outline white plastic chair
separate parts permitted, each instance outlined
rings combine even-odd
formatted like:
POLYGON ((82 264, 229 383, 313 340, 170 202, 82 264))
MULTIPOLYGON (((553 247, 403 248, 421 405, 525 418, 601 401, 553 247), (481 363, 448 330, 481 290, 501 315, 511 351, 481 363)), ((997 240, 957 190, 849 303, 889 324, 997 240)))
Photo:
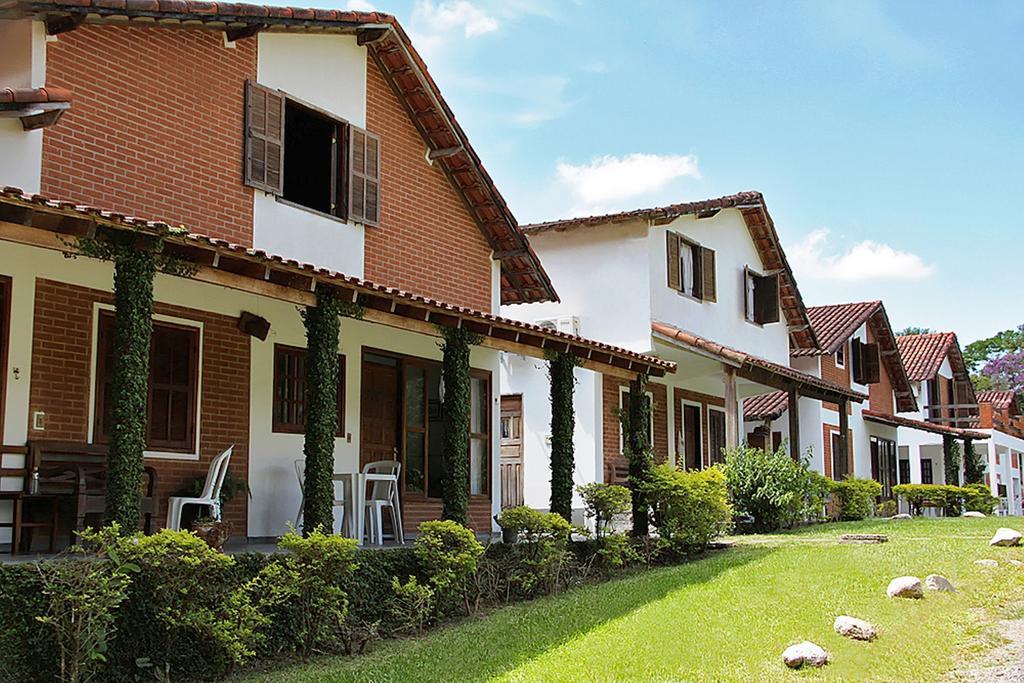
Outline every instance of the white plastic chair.
POLYGON ((235 445, 233 444, 222 453, 212 460, 208 471, 201 494, 197 497, 170 497, 168 500, 167 529, 180 530, 181 516, 183 508, 188 505, 199 505, 208 507, 214 519, 221 520, 221 513, 220 494, 235 445))
MULTIPOLYGON (((295 530, 300 529, 304 514, 304 490, 305 460, 300 458, 294 461, 294 466, 300 489, 301 497, 295 521, 295 530)), ((333 505, 335 512, 335 522, 339 530, 347 531, 346 522, 348 521, 345 516, 345 494, 343 489, 340 498, 333 499, 333 505)), ((337 491, 335 488, 335 495, 338 496, 337 491)))
POLYGON ((384 477, 371 480, 372 486, 365 502, 365 506, 369 523, 367 529, 370 543, 383 544, 383 509, 387 508, 390 514, 395 539, 400 543, 404 544, 399 497, 399 477, 401 469, 401 462, 388 460, 368 463, 363 467, 363 474, 384 477))

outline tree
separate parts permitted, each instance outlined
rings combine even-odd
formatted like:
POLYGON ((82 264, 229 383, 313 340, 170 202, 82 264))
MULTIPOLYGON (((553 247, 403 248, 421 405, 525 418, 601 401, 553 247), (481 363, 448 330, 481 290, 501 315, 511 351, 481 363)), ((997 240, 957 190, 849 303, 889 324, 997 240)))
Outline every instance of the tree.
POLYGON ((973 372, 977 372, 985 363, 1009 353, 1024 351, 1024 323, 1016 328, 999 332, 993 336, 975 341, 965 347, 963 354, 965 361, 973 372))
POLYGON ((896 332, 896 336, 906 336, 928 334, 934 333, 934 330, 929 328, 913 326, 909 326, 896 332))

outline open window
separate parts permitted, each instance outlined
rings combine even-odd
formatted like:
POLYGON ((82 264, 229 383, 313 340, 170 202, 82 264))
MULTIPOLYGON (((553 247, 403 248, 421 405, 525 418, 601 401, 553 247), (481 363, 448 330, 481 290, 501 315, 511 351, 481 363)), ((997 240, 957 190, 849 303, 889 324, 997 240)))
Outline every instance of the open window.
POLYGON ((715 251, 686 239, 677 233, 668 230, 667 235, 667 277, 669 287, 681 293, 703 301, 713 302, 717 300, 715 251))
POLYGON ((779 291, 779 277, 777 273, 762 275, 745 266, 744 272, 745 294, 744 300, 745 316, 748 321, 761 325, 779 322, 780 318, 779 291))
POLYGON ((877 344, 861 342, 858 338, 853 338, 850 343, 853 377, 855 382, 864 385, 880 382, 880 356, 877 344))
POLYGON ((317 212, 376 227, 380 222, 380 141, 378 137, 341 119, 279 91, 248 82, 246 94, 245 147, 245 184, 275 195, 283 200, 317 212))

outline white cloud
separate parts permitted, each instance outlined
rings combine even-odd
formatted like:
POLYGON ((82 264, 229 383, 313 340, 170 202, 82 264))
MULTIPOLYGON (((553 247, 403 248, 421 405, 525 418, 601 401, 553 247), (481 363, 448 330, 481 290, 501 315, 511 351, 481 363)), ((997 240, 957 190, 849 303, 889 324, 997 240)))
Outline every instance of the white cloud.
POLYGON ((607 155, 598 157, 586 164, 576 165, 565 162, 559 162, 556 169, 557 178, 563 183, 568 185, 579 201, 589 206, 629 199, 661 190, 674 180, 683 177, 700 178, 697 158, 693 155, 664 155, 635 153, 621 157, 607 155))
POLYGON ((501 27, 498 19, 467 0, 449 0, 435 4, 430 0, 418 0, 413 11, 413 20, 426 33, 435 35, 461 31, 467 39, 496 31, 501 27))
POLYGON ((930 277, 935 269, 916 254, 895 249, 889 245, 868 240, 857 243, 845 251, 840 251, 830 244, 828 229, 819 229, 809 233, 801 240, 786 249, 788 257, 798 277, 804 277, 813 279, 845 281, 918 280, 930 277))

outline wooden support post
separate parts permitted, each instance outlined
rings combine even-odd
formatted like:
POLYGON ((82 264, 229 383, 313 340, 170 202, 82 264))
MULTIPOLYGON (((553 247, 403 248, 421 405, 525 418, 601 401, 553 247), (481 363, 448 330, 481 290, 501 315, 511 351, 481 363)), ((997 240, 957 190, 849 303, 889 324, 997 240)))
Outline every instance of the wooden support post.
MULTIPOLYGON (((853 477, 854 475, 853 467, 849 464, 849 403, 848 399, 843 399, 838 403, 839 411, 839 431, 840 435, 839 450, 839 455, 840 461, 846 464, 848 476, 853 477)), ((836 473, 833 473, 834 478, 836 473)))
POLYGON ((789 389, 788 397, 789 440, 791 456, 793 460, 799 462, 801 458, 800 447, 799 403, 799 395, 796 389, 789 389))
POLYGON ((724 397, 726 420, 726 450, 731 451, 739 445, 739 419, 735 368, 731 366, 723 366, 724 374, 724 397))

